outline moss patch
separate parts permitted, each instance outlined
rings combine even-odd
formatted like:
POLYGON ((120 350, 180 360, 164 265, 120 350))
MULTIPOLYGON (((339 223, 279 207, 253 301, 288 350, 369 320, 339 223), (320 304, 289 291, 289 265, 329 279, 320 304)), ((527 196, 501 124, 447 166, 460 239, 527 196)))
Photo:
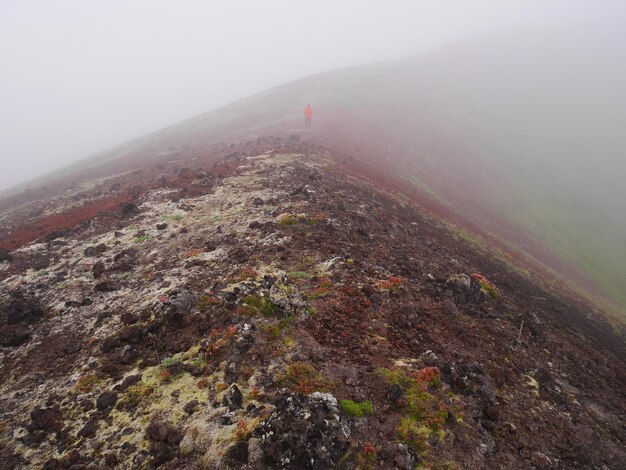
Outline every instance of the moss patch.
POLYGON ((374 409, 371 401, 356 402, 351 400, 340 400, 340 404, 341 408, 345 414, 351 417, 361 417, 374 414, 374 409))

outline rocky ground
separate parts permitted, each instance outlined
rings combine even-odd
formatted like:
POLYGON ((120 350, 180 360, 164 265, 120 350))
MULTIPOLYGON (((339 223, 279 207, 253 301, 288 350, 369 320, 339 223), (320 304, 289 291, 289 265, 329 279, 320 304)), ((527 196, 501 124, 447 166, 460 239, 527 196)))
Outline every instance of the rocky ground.
POLYGON ((285 141, 231 146, 213 163, 191 160, 188 167, 164 166, 146 175, 125 174, 25 208, 4 214, 0 255, 0 467, 4 469, 128 469, 158 467, 164 469, 333 469, 484 469, 623 469, 626 465, 626 373, 623 342, 601 320, 592 320, 582 304, 547 293, 519 272, 425 216, 401 196, 354 175, 314 146, 285 141))

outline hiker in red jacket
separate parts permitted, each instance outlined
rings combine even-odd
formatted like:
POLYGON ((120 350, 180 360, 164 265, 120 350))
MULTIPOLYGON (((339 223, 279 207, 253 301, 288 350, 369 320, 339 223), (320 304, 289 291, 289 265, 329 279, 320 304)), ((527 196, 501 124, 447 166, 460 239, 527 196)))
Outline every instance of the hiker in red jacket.
POLYGON ((313 113, 313 110, 310 104, 307 104, 307 105, 304 111, 305 121, 305 128, 310 129, 311 127, 311 121, 313 113))

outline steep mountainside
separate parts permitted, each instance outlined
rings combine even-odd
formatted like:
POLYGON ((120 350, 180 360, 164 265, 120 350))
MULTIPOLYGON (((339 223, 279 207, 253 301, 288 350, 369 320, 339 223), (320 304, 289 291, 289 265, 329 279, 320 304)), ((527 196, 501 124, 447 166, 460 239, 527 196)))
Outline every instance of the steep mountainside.
POLYGON ((626 375, 623 340, 584 304, 562 292, 546 290, 482 247, 460 237, 430 213, 444 209, 425 197, 412 199, 353 160, 293 136, 278 135, 235 143, 210 145, 195 141, 152 160, 147 152, 85 169, 73 186, 61 180, 48 186, 46 200, 36 192, 21 195, 23 207, 5 213, 2 243, 10 252, 0 250, 0 467, 4 469, 119 468, 206 469, 327 468, 536 469, 622 469, 625 464, 626 375))

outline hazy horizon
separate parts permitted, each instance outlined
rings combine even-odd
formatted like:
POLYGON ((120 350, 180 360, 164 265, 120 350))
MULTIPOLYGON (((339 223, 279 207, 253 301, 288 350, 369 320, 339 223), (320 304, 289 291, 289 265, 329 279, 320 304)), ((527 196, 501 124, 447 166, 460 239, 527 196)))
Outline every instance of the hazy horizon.
POLYGON ((462 2, 387 2, 383 8, 378 2, 318 2, 311 7, 280 2, 146 2, 96 4, 84 2, 4 2, 0 10, 1 57, 5 70, 0 79, 3 106, 0 115, 0 151, 4 170, 0 176, 0 191, 126 141, 297 78, 334 69, 405 57, 495 31, 551 26, 564 26, 616 16, 625 10, 617 1, 600 2, 591 7, 582 1, 568 2, 559 0, 550 2, 533 1, 473 2, 470 7, 462 2))

